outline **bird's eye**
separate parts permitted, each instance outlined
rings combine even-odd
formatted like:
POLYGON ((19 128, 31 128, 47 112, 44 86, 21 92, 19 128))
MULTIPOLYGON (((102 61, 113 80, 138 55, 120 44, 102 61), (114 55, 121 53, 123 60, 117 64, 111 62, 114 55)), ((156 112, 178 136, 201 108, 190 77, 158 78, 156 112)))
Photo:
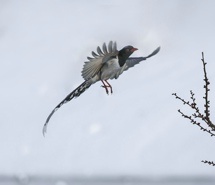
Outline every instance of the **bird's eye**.
POLYGON ((127 52, 131 51, 127 48, 126 51, 127 52))

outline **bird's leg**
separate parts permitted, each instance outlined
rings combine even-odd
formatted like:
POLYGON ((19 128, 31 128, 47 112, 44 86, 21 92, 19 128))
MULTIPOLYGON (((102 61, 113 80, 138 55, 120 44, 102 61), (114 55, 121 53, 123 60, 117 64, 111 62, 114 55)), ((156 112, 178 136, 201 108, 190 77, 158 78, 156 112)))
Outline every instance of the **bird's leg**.
POLYGON ((108 87, 110 88, 112 94, 113 92, 112 87, 108 82, 107 80, 103 80, 105 81, 101 80, 103 84, 103 86, 101 87, 105 88, 107 94, 109 94, 108 87), (106 81, 106 85, 105 83, 106 81))
POLYGON ((110 87, 106 85, 102 79, 101 81, 103 84, 104 85, 100 87, 106 88, 105 89, 107 94, 109 94, 108 87, 110 87))
POLYGON ((107 80, 104 81, 108 84, 107 88, 108 86, 111 90, 111 95, 113 92, 112 87, 107 80))

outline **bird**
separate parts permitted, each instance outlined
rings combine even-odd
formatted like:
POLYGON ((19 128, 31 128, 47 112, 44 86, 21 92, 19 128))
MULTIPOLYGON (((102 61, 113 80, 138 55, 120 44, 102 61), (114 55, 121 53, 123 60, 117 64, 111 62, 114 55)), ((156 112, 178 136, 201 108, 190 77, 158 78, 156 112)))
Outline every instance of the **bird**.
POLYGON ((110 41, 107 46, 105 42, 104 44, 103 42, 102 49, 98 45, 97 49, 97 53, 92 50, 92 57, 87 57, 88 61, 84 62, 83 68, 81 74, 85 81, 75 89, 64 98, 52 111, 47 118, 45 123, 43 127, 43 136, 47 132, 47 128, 49 121, 52 116, 60 107, 74 98, 78 97, 90 87, 97 82, 100 81, 102 82, 102 86, 105 90, 107 94, 111 93, 112 95, 113 91, 111 84, 107 80, 117 79, 125 71, 139 63, 155 55, 160 51, 160 46, 152 52, 152 53, 145 57, 129 57, 138 49, 130 45, 124 47, 120 50, 117 50, 117 42, 110 41))

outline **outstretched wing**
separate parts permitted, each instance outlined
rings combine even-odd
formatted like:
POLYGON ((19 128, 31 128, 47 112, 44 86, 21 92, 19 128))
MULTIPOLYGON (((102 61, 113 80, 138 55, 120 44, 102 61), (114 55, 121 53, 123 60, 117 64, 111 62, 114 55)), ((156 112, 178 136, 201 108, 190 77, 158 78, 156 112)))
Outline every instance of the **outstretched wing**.
POLYGON ((146 60, 146 59, 151 57, 155 55, 160 51, 160 47, 159 47, 155 50, 149 55, 145 57, 131 57, 126 60, 124 71, 127 70, 132 67, 144 60, 146 60))
POLYGON ((99 71, 103 65, 105 63, 114 56, 116 56, 118 53, 117 46, 116 42, 114 42, 110 41, 108 45, 108 49, 105 43, 103 44, 102 49, 98 46, 97 48, 97 52, 96 54, 93 50, 92 53, 93 58, 89 57, 86 58, 90 61, 85 62, 84 66, 83 67, 82 73, 82 77, 86 80, 95 76, 99 71))
POLYGON ((139 63, 144 60, 146 60, 146 59, 151 57, 155 55, 160 51, 160 47, 159 47, 155 50, 149 55, 145 57, 131 57, 126 60, 126 62, 122 68, 119 72, 117 76, 116 74, 116 78, 120 77, 118 76, 120 75, 125 71, 139 63))

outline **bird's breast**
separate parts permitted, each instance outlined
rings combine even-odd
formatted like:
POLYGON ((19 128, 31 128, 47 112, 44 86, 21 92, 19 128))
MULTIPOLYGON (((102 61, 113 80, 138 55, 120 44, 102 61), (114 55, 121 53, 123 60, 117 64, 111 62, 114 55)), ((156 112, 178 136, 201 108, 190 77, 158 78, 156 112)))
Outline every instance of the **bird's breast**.
POLYGON ((117 73, 121 68, 118 61, 118 58, 114 58, 110 60, 109 60, 103 67, 101 71, 101 80, 106 80, 114 78, 117 73))

